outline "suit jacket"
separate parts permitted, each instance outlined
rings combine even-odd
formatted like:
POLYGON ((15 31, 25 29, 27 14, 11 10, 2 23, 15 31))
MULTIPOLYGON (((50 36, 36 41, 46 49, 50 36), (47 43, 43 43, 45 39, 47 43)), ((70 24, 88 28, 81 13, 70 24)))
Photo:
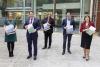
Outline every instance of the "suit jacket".
MULTIPOLYGON (((63 35, 66 35, 66 29, 63 28, 66 27, 67 23, 67 18, 65 18, 64 20, 63 18, 62 25, 63 31, 63 35)), ((72 18, 70 24, 71 25, 73 25, 73 30, 75 30, 75 22, 72 18)))
MULTIPOLYGON (((36 32, 32 33, 29 33, 27 29, 27 35, 26 33, 27 37, 28 38, 37 37, 38 35, 37 31, 40 29, 41 29, 41 27, 40 22, 38 18, 34 18, 33 26, 35 30, 36 28, 36 32)), ((30 18, 26 19, 24 26, 24 30, 25 28, 25 26, 29 24, 30 18)))
MULTIPOLYGON (((49 21, 50 25, 51 23, 50 30, 46 31, 43 32, 46 32, 53 33, 53 28, 55 25, 55 20, 54 19, 50 17, 49 21)), ((48 18, 49 17, 45 18, 42 20, 42 24, 43 24, 47 23, 48 19, 48 18)))

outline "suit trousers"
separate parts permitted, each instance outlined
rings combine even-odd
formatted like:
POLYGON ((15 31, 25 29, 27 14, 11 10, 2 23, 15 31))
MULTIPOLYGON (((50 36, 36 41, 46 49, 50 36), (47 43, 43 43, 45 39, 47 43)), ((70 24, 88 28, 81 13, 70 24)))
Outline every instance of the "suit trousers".
POLYGON ((63 52, 65 52, 66 48, 66 42, 68 38, 67 49, 69 52, 70 50, 71 43, 72 35, 73 34, 64 34, 63 37, 63 52))
POLYGON ((38 36, 32 35, 34 36, 30 36, 28 39, 27 37, 28 47, 29 56, 32 56, 32 47, 34 50, 34 54, 33 52, 34 56, 37 56, 37 42, 38 36), (32 44, 33 44, 33 45, 32 46, 32 44))
POLYGON ((45 42, 44 40, 45 44, 44 47, 47 48, 48 40, 49 38, 49 47, 51 47, 52 39, 52 33, 46 32, 44 32, 44 36, 45 42))

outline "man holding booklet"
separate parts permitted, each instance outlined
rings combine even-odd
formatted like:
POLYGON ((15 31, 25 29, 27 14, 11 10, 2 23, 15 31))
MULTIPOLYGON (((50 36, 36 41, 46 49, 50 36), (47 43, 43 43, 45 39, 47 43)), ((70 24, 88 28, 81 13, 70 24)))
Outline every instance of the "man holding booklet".
POLYGON ((34 58, 32 59, 36 60, 37 58, 37 44, 38 34, 38 30, 41 28, 39 19, 35 17, 33 12, 31 12, 33 11, 29 12, 29 17, 25 22, 24 27, 27 31, 26 37, 27 37, 28 46, 28 50, 29 54, 27 58, 28 59, 30 59, 32 56, 32 54, 33 52, 31 52, 34 51, 34 53, 33 57, 34 55, 34 58), (32 45, 33 43, 33 47, 34 49, 33 51, 32 49, 32 45))
POLYGON ((71 54, 71 50, 70 49, 71 45, 71 41, 73 33, 73 32, 75 29, 75 22, 73 18, 72 20, 71 13, 69 12, 66 13, 66 17, 67 18, 63 19, 62 23, 63 31, 63 50, 62 55, 64 55, 66 50, 66 42, 68 39, 67 50, 70 55, 71 54))
POLYGON ((45 43, 43 48, 41 49, 46 49, 47 48, 48 38, 49 40, 49 44, 48 49, 52 48, 51 47, 52 39, 53 28, 55 25, 55 21, 52 17, 50 13, 48 13, 47 17, 42 20, 43 27, 44 33, 44 40, 45 38, 44 42, 45 40, 44 44, 45 43))

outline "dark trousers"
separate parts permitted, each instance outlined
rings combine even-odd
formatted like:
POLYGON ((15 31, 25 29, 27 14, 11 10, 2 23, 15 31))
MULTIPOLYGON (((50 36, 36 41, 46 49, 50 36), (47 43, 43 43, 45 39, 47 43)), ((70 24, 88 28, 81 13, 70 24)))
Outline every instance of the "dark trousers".
POLYGON ((45 44, 44 47, 47 48, 48 40, 49 38, 49 47, 51 47, 52 39, 52 33, 46 32, 44 32, 44 36, 45 42, 44 40, 45 44))
POLYGON ((28 52, 29 52, 29 56, 32 56, 32 47, 34 48, 34 56, 37 56, 37 36, 34 36, 33 38, 31 37, 31 38, 27 38, 27 41, 28 41, 28 52), (33 44, 33 47, 32 44, 33 44), (32 39, 31 38, 32 38, 32 39))
POLYGON ((14 46, 14 42, 7 42, 7 47, 10 55, 12 53, 13 55, 14 46))
POLYGON ((67 50, 70 51, 71 42, 72 36, 72 34, 66 34, 64 35, 63 36, 63 52, 65 52, 66 48, 66 42, 68 38, 67 50))

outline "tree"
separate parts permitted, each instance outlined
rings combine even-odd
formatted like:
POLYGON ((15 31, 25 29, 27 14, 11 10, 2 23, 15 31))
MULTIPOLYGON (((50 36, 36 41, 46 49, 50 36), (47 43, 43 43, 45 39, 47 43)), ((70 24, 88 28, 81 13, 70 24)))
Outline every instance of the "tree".
POLYGON ((2 11, 2 16, 5 17, 7 13, 6 12, 7 5, 8 3, 12 4, 13 3, 14 5, 15 0, 1 0, 0 7, 1 13, 2 11))
POLYGON ((7 0, 1 0, 0 10, 1 10, 3 18, 5 15, 6 17, 6 11, 5 10, 7 6, 7 0))

